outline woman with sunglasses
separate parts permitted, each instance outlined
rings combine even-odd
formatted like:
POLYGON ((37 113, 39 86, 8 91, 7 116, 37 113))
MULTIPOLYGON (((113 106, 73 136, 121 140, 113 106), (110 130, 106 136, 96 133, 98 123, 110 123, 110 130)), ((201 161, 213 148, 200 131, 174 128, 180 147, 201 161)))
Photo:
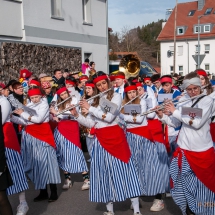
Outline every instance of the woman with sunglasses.
POLYGON ((84 183, 81 189, 85 190, 89 189, 89 182, 90 184, 87 165, 81 147, 80 138, 79 127, 78 123, 71 114, 69 110, 63 114, 58 114, 62 111, 72 105, 76 105, 79 101, 75 95, 70 96, 68 89, 65 87, 59 87, 56 92, 58 98, 56 103, 59 104, 56 108, 52 107, 50 108, 50 112, 55 116, 54 118, 58 123, 57 127, 54 132, 54 135, 57 148, 57 156, 59 167, 64 171, 65 181, 64 186, 63 184, 63 189, 67 190, 72 186, 70 173, 82 173, 84 183))
POLYGON ((108 92, 95 98, 93 103, 91 106, 86 100, 80 101, 80 107, 88 110, 93 119, 87 119, 76 111, 75 108, 70 112, 75 116, 79 123, 94 130, 95 137, 92 150, 91 159, 91 166, 90 170, 91 174, 90 195, 90 201, 97 202, 102 202, 106 203, 107 212, 104 212, 104 215, 114 215, 113 206, 113 202, 125 200, 130 197, 134 208, 138 203, 138 197, 142 192, 140 187, 140 183, 137 176, 133 162, 131 158, 131 154, 124 131, 118 124, 116 120, 116 116, 103 107, 100 102, 101 97, 116 105, 118 110, 120 110, 122 99, 120 94, 114 92, 110 87, 110 82, 107 75, 99 70, 93 77, 93 82, 96 87, 95 89, 98 94, 110 89, 108 92))

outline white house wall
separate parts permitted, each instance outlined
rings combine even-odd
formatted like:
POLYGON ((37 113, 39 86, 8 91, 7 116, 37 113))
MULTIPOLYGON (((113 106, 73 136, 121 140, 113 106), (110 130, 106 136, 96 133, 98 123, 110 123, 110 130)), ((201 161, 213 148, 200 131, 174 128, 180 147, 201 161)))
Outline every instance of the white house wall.
POLYGON ((9 23, 6 21, 0 32, 0 41, 15 41, 40 44, 81 48, 82 52, 82 61, 85 57, 85 53, 91 53, 90 60, 96 61, 96 69, 107 72, 107 55, 108 51, 107 44, 107 21, 106 0, 91 0, 91 7, 92 25, 83 24, 83 15, 82 0, 62 0, 62 16, 63 20, 51 18, 51 0, 31 0, 15 2, 0 0, 0 6, 7 4, 7 10, 1 10, 1 16, 7 17, 7 13, 12 9, 11 4, 20 6, 22 14, 19 16, 12 16, 9 23), (13 22, 11 20, 16 20, 22 24, 21 38, 19 33, 9 35, 5 33, 13 22))
MULTIPOLYGON (((196 45, 199 45, 198 44, 197 40, 192 40, 188 41, 180 41, 176 42, 176 73, 183 72, 183 75, 185 75, 192 71, 196 70, 196 64, 197 64, 194 60, 192 56, 196 54, 196 45), (179 57, 178 48, 179 46, 183 46, 183 54, 179 57), (179 66, 183 66, 183 71, 179 71, 179 66), (188 46, 189 48, 189 56, 188 53, 188 46)), ((214 58, 215 54, 215 39, 200 39, 200 43, 201 49, 200 54, 205 54, 205 44, 210 44, 210 51, 208 55, 207 53, 203 61, 200 66, 203 69, 205 69, 205 65, 208 64, 210 65, 210 70, 206 70, 208 71, 206 72, 215 73, 215 62, 214 58)), ((169 57, 168 59, 167 55, 167 51, 171 49, 169 48, 174 46, 174 42, 161 42, 161 73, 162 75, 169 74, 173 71, 170 71, 170 67, 173 66, 173 56, 169 57)))

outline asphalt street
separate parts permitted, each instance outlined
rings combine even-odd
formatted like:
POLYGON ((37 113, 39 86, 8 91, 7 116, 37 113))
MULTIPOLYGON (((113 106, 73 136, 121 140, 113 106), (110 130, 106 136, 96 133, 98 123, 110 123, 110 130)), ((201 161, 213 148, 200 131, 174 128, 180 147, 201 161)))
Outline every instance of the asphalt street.
MULTIPOLYGON (((62 190, 62 186, 64 181, 63 174, 62 175, 62 184, 58 185, 58 190, 59 198, 56 202, 50 203, 46 201, 38 202, 33 202, 33 198, 34 198, 38 195, 39 191, 35 190, 33 183, 29 181, 29 185, 30 189, 26 191, 26 196, 29 207, 28 215, 102 215, 106 209, 105 204, 101 203, 94 203, 89 201, 89 191, 81 191, 81 187, 83 183, 81 174, 71 174, 73 185, 69 190, 65 191, 62 190)), ((154 197, 140 197, 140 210, 143 215, 181 215, 179 208, 175 204, 172 198, 164 198, 165 205, 165 209, 159 212, 150 212, 150 208, 153 202, 154 197)), ((114 209, 116 215, 133 215, 133 211, 130 208, 130 200, 128 199, 127 201, 114 203, 114 209)), ((18 195, 14 195, 9 197, 12 206, 15 214, 17 205, 19 204, 18 195)), ((86 159, 88 156, 86 153, 86 159)))

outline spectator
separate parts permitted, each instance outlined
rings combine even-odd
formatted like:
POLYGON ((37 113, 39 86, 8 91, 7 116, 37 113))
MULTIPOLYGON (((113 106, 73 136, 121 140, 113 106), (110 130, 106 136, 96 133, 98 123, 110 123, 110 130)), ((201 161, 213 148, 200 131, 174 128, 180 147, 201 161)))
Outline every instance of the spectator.
POLYGON ((92 80, 92 76, 96 73, 95 66, 95 62, 91 61, 90 64, 90 70, 89 74, 90 72, 89 79, 92 80))
POLYGON ((73 71, 72 73, 71 71, 69 76, 76 78, 74 79, 77 80, 79 79, 79 73, 81 72, 77 71, 73 71))
POLYGON ((90 70, 89 61, 88 57, 87 59, 85 59, 84 63, 82 65, 82 73, 88 76, 89 76, 90 70))
POLYGON ((67 69, 65 69, 63 73, 63 77, 66 79, 69 75, 69 70, 67 69))
POLYGON ((14 80, 10 80, 6 86, 5 88, 8 88, 9 92, 9 94, 12 94, 13 92, 12 84, 18 81, 14 80))
POLYGON ((65 85, 65 78, 64 78, 61 70, 59 69, 55 69, 54 72, 54 76, 52 78, 55 84, 60 85, 66 86, 65 85))

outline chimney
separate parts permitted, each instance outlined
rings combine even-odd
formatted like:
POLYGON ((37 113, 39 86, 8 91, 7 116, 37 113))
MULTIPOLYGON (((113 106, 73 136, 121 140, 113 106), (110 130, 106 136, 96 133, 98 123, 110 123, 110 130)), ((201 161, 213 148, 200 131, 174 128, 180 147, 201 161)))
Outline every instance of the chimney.
POLYGON ((205 4, 205 0, 198 0, 198 10, 202 10, 203 9, 205 4))

